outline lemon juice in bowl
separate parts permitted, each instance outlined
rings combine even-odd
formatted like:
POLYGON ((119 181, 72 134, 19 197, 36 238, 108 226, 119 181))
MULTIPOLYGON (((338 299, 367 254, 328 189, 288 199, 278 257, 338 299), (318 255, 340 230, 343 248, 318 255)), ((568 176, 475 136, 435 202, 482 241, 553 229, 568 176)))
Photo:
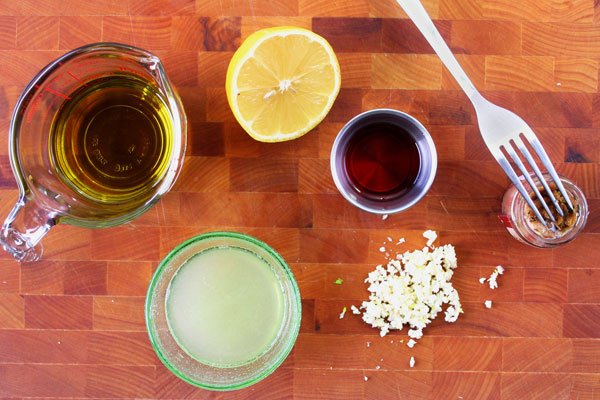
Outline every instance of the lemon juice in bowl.
POLYGON ((279 282, 270 265, 250 251, 237 247, 217 247, 206 250, 194 256, 181 266, 172 279, 167 292, 166 303, 167 323, 177 343, 191 356, 201 362, 218 367, 227 367, 243 365, 263 354, 268 349, 278 333, 283 316, 283 296, 279 282))
POLYGON ((146 322, 151 342, 158 356, 169 370, 188 383, 210 390, 234 390, 249 386, 267 377, 284 361, 294 345, 299 329, 301 317, 300 295, 292 272, 278 253, 266 244, 250 236, 232 232, 211 232, 190 239, 173 249, 160 264, 151 281, 146 301, 146 322))

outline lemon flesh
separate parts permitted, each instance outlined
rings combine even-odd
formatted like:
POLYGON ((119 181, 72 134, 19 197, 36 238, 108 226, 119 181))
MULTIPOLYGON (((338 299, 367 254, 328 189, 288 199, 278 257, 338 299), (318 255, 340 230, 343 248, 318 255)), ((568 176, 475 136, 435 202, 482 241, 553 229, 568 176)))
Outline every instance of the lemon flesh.
POLYGON ((308 30, 294 27, 277 27, 260 30, 249 36, 235 53, 228 67, 226 83, 226 90, 229 104, 236 119, 248 134, 257 140, 265 142, 276 142, 294 139, 303 135, 315 127, 329 112, 339 92, 341 82, 339 64, 333 50, 324 38, 308 30))

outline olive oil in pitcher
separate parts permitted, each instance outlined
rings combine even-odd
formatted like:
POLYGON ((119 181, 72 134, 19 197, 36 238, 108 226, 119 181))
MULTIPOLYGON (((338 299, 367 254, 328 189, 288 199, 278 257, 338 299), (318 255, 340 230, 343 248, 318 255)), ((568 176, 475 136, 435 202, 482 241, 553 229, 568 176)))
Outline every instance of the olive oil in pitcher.
POLYGON ((169 191, 175 182, 183 164, 187 139, 187 121, 182 102, 168 78, 160 59, 148 51, 124 44, 101 42, 83 46, 66 53, 47 65, 31 80, 17 100, 9 127, 9 151, 10 163, 17 182, 19 196, 0 230, 0 246, 18 261, 37 261, 43 256, 41 241, 54 225, 65 224, 88 228, 106 228, 130 222, 147 211, 169 191))
POLYGON ((124 204, 133 208, 150 198, 154 192, 154 187, 159 184, 168 169, 173 145, 173 127, 167 104, 156 88, 134 75, 121 74, 94 79, 72 94, 64 103, 52 123, 49 144, 50 157, 60 178, 87 201, 117 207, 124 204))

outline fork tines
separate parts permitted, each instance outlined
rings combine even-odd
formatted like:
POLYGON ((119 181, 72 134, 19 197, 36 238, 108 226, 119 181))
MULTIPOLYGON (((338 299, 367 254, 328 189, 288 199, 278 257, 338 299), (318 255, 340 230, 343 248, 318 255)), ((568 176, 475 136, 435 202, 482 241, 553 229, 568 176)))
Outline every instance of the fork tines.
POLYGON ((564 213, 557 198, 555 196, 529 150, 525 144, 527 142, 535 152, 564 199, 570 210, 573 211, 573 205, 559 177, 542 145, 533 131, 522 132, 519 136, 510 139, 499 147, 507 153, 514 163, 542 206, 550 221, 544 218, 512 166, 503 154, 497 158, 500 165, 534 213, 537 219, 546 226, 550 228, 555 226, 556 220, 538 186, 531 176, 535 176, 555 208, 558 215, 564 216, 564 213), (524 157, 533 172, 529 172, 518 153, 524 157))

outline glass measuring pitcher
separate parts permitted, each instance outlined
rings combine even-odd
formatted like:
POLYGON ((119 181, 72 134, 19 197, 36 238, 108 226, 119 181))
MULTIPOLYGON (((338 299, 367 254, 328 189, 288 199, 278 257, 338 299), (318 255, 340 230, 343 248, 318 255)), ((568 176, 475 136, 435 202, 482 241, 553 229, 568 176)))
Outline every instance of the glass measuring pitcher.
POLYGON ((49 64, 28 84, 18 101, 12 116, 9 133, 10 161, 20 192, 19 199, 7 218, 0 233, 0 244, 18 261, 34 261, 40 258, 43 251, 40 241, 54 224, 64 223, 91 228, 108 227, 128 222, 145 212, 173 186, 181 168, 186 145, 187 124, 181 101, 170 84, 159 59, 147 51, 126 45, 113 43, 96 43, 73 50, 49 64))

